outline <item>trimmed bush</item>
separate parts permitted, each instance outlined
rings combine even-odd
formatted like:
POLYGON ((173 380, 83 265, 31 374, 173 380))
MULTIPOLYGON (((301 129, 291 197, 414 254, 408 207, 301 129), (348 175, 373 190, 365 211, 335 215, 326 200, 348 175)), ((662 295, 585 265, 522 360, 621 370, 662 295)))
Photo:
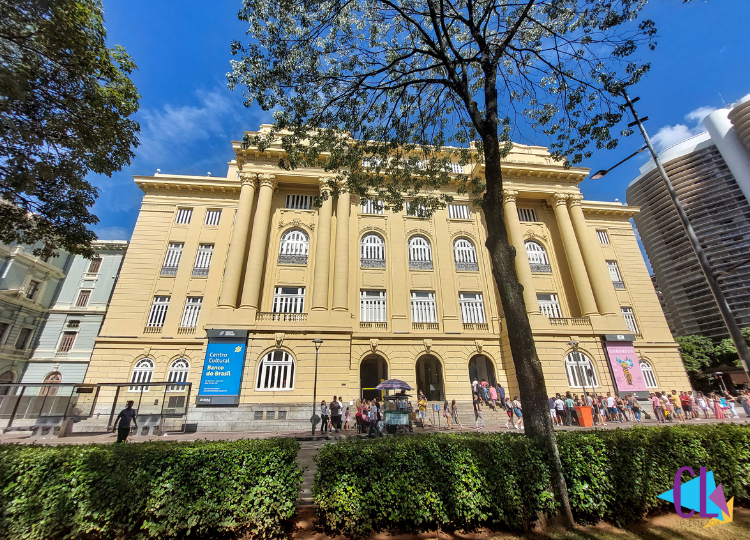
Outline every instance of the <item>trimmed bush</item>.
POLYGON ((248 534, 263 538, 282 535, 283 521, 293 517, 302 474, 295 461, 300 445, 293 438, 226 442, 203 441, 188 443, 153 442, 134 444, 42 447, 22 445, 0 445, 0 540, 75 538, 112 539, 125 537, 137 539, 154 538, 202 537, 221 534, 248 534))
MULTIPOLYGON (((469 529, 481 526, 521 529, 542 514, 554 514, 556 505, 548 484, 549 473, 543 451, 526 437, 508 434, 439 434, 370 441, 352 440, 326 446, 319 451, 313 493, 322 523, 329 531, 360 537, 374 531, 397 531, 418 532, 442 527, 469 529)), ((671 508, 671 504, 658 499, 657 495, 672 488, 674 475, 680 466, 691 466, 698 473, 701 466, 714 471, 717 481, 722 483, 727 497, 736 497, 736 502, 750 500, 750 427, 735 425, 708 425, 558 433, 558 443, 574 514, 578 522, 591 523, 604 519, 620 524, 636 521, 650 511, 671 508)))

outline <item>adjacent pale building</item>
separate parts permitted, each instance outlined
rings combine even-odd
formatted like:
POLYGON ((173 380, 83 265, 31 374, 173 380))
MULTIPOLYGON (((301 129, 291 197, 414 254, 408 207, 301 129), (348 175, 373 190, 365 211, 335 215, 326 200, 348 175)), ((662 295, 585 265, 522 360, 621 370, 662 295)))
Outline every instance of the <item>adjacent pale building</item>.
MULTIPOLYGON (((309 427, 312 402, 339 396, 352 407, 358 398, 376 396, 374 388, 382 379, 401 378, 442 406, 442 399, 463 401, 462 416, 469 421, 471 382, 474 378, 503 383, 511 397, 519 393, 504 318, 485 248, 486 224, 481 210, 453 190, 455 202, 427 219, 383 209, 377 201, 358 199, 346 193, 315 208, 312 200, 327 183, 323 169, 281 170, 275 165, 284 151, 276 144, 262 152, 236 142, 226 178, 159 174, 134 177, 145 196, 111 304, 95 346, 86 381, 130 383, 119 390, 118 403, 132 397, 142 412, 178 412, 188 407, 188 418, 202 430, 256 430, 309 427), (190 400, 180 382, 193 383, 190 400), (148 386, 155 381, 174 383, 164 387, 148 386), (317 354, 313 339, 324 340, 317 354)), ((639 209, 614 203, 584 201, 577 187, 589 170, 563 167, 542 147, 516 145, 503 164, 507 227, 518 254, 516 265, 549 391, 643 392, 653 387, 688 389, 689 384, 629 222, 639 209)), ((482 176, 482 165, 452 165, 452 171, 482 176)))

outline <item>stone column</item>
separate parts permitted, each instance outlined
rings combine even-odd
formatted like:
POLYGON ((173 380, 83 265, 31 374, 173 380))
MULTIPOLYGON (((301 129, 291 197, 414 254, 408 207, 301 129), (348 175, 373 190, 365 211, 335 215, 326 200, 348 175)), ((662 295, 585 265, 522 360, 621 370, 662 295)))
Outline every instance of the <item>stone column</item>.
POLYGON ((582 315, 589 316, 598 313, 588 276, 571 221, 567 206, 568 195, 558 193, 549 198, 549 204, 553 207, 563 242, 567 260, 572 276, 582 315))
POLYGON ((349 254, 349 225, 350 203, 350 193, 346 192, 340 193, 337 204, 336 242, 334 262, 334 274, 333 311, 349 311, 348 298, 349 254))
POLYGON ((258 202, 253 223, 253 227, 248 254, 243 291, 241 302, 241 307, 250 307, 257 310, 259 306, 259 299, 261 280, 264 265, 266 260, 265 256, 268 237, 268 230, 271 213, 272 197, 277 184, 274 174, 260 174, 258 177, 259 189, 258 202))
POLYGON ((575 232, 599 312, 604 315, 618 314, 620 310, 619 305, 613 285, 606 268, 606 263, 598 243, 586 223, 581 206, 583 195, 574 195, 569 197, 568 203, 570 216, 575 232))
MULTIPOLYGON (((317 236, 314 273, 312 297, 312 311, 328 309, 329 278, 330 262, 331 240, 332 199, 329 194, 328 198, 324 201, 318 212, 317 236)), ((329 193, 328 178, 321 177, 319 181, 321 194, 329 193)))
POLYGON ((516 205, 517 191, 509 190, 503 190, 504 215, 505 215, 506 226, 511 244, 516 250, 515 263, 516 272, 520 283, 523 287, 523 295, 527 313, 540 313, 538 301, 533 283, 533 277, 526 252, 516 205))
POLYGON ((251 211, 257 182, 255 174, 241 173, 241 187, 237 212, 234 222, 233 231, 226 262, 222 288, 219 303, 219 307, 236 307, 237 303, 242 267, 246 251, 247 239, 249 231, 251 211))

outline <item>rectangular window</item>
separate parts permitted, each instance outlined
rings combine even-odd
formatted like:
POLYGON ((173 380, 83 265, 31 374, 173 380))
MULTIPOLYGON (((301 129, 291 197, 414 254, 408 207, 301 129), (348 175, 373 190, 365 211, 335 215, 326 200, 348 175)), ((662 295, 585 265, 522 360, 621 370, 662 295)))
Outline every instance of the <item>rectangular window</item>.
POLYGON ((181 257, 184 245, 183 243, 169 243, 161 273, 162 276, 172 276, 176 275, 181 257))
POLYGON ((467 323, 482 324, 486 323, 482 294, 478 293, 459 293, 459 299, 463 323, 467 323))
POLYGON ((29 283, 27 290, 26 297, 28 299, 34 300, 39 290, 41 282, 32 279, 29 283))
POLYGON ((285 208, 290 209, 307 210, 311 210, 313 207, 313 196, 309 195, 300 195, 290 194, 286 196, 286 203, 285 208))
POLYGON ((377 200, 362 200, 361 205, 361 214, 377 214, 381 215, 385 213, 383 205, 381 201, 377 200))
POLYGON ((471 215, 469 205, 448 204, 449 216, 452 219, 471 219, 471 215))
POLYGON ((368 291, 364 290, 360 292, 360 322, 386 322, 387 313, 386 308, 386 291, 368 291))
POLYGON ((81 290, 79 294, 78 298, 76 302, 76 307, 87 307, 91 294, 91 290, 81 290))
POLYGON ((305 287, 276 287, 273 300, 272 313, 304 313, 305 287))
POLYGON ((193 276, 207 276, 208 274, 214 246, 213 244, 200 244, 197 253, 192 273, 193 276))
POLYGON ((407 215, 422 218, 426 217, 427 210, 424 205, 413 202, 407 202, 407 215))
POLYGON ((155 328, 156 327, 160 328, 164 326, 165 320, 169 305, 170 297, 168 296, 155 296, 153 302, 147 323, 147 327, 155 328))
POLYGON ((437 323, 437 318, 435 294, 434 292, 411 291, 411 314, 413 323, 437 323))
POLYGON ((5 344, 5 340, 7 331, 10 326, 9 324, 4 322, 0 322, 0 345, 1 345, 5 344))
POLYGON ((87 273, 95 274, 99 273, 101 267, 102 259, 98 257, 91 260, 90 263, 87 273))
POLYGON ((20 350, 24 350, 28 347, 29 343, 33 330, 30 328, 22 328, 20 331, 15 343, 15 349, 20 350))
POLYGON ((58 349, 58 352, 69 352, 73 347, 77 334, 77 332, 69 332, 67 331, 63 333, 58 349))
POLYGON ((191 220, 193 209, 191 208, 180 208, 177 212, 175 222, 177 224, 189 224, 191 220))
POLYGON ((607 231, 605 230, 598 230, 596 231, 600 244, 605 245, 609 245, 610 243, 607 231))
POLYGON ((550 318, 562 318, 562 314, 557 294, 537 294, 537 296, 540 312, 550 318))
POLYGON ((206 212, 204 224, 208 226, 218 226, 220 221, 221 213, 221 209, 210 209, 206 212))
POLYGON ((181 328, 196 328, 202 304, 202 297, 187 297, 180 325, 181 328))
POLYGON ((80 320, 69 320, 67 324, 67 327, 70 328, 79 328, 80 326, 80 320))
POLYGON ((362 168, 374 168, 382 164, 383 161, 381 157, 371 156, 362 159, 362 168))
POLYGON ((518 208, 517 211, 519 220, 523 222, 537 222, 537 218, 536 214, 535 209, 531 208, 518 208))
POLYGON ((615 289, 626 289, 623 281, 616 261, 606 261, 609 273, 615 289))
POLYGON ((621 307, 621 312, 630 331, 634 334, 639 334, 633 311, 631 307, 621 307))
POLYGON ((446 171, 458 174, 462 174, 464 171, 464 166, 459 163, 457 163, 451 162, 446 164, 446 171))

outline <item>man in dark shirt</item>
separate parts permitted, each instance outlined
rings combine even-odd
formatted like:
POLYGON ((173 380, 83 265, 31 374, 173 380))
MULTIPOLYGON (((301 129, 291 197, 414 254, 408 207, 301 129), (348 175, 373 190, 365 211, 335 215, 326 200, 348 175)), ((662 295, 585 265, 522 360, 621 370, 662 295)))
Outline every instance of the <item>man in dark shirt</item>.
POLYGON ((126 403, 126 408, 119 413, 115 422, 114 427, 118 432, 117 443, 125 442, 130 432, 131 427, 130 425, 132 421, 136 428, 138 427, 136 416, 136 412, 133 408, 134 401, 131 400, 126 403))

